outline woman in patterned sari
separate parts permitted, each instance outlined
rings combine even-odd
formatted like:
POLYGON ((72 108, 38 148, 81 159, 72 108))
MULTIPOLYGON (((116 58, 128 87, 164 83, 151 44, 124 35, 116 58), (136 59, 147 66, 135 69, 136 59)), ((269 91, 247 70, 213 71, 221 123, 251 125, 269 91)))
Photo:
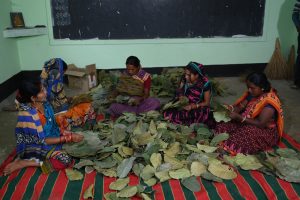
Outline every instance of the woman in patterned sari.
POLYGON ((167 119, 172 122, 177 124, 181 124, 188 125, 195 123, 203 123, 209 126, 209 127, 213 127, 215 123, 213 116, 210 110, 211 92, 211 85, 208 79, 205 74, 203 65, 195 62, 190 62, 186 67, 185 74, 180 83, 180 85, 176 95, 175 99, 179 99, 184 96, 188 98, 189 104, 185 106, 183 110, 172 109, 166 110, 163 114, 165 119, 167 119))
POLYGON ((230 134, 229 139, 224 142, 224 149, 234 154, 239 153, 255 154, 260 151, 263 151, 277 144, 281 137, 283 132, 283 127, 284 123, 283 118, 283 111, 281 107, 281 103, 277 95, 276 89, 272 89, 269 81, 264 73, 252 73, 247 76, 246 81, 247 87, 248 89, 240 99, 239 99, 232 105, 227 106, 230 111, 230 115, 231 121, 226 123, 222 122, 217 124, 215 130, 215 134, 226 132, 230 134))
POLYGON ((17 97, 19 104, 19 110, 17 123, 15 131, 17 147, 16 146, 17 154, 17 158, 5 167, 3 172, 6 176, 16 170, 31 166, 36 167, 43 166, 43 162, 47 161, 51 165, 52 169, 58 170, 66 168, 73 164, 73 159, 68 155, 62 151, 62 144, 68 142, 80 142, 84 136, 74 133, 67 132, 61 133, 56 123, 52 107, 46 100, 46 91, 39 80, 31 80, 29 81, 23 81, 19 89, 19 93, 17 97))
POLYGON ((95 122, 96 115, 91 103, 89 102, 83 102, 78 104, 71 107, 70 106, 64 90, 64 82, 63 80, 64 74, 67 69, 67 65, 62 59, 58 58, 54 58, 45 62, 41 75, 40 75, 42 83, 47 91, 47 99, 53 107, 55 115, 56 113, 60 113, 56 115, 56 120, 61 130, 71 130, 71 127, 81 127, 87 125, 88 123, 91 127, 95 122))
POLYGON ((64 82, 63 80, 65 71, 67 70, 67 65, 62 59, 58 58, 54 58, 45 62, 41 75, 40 75, 42 83, 46 89, 47 91, 47 99, 51 104, 53 108, 55 113, 67 110, 69 105, 68 104, 68 100, 65 93, 64 88, 64 82))
POLYGON ((122 92, 130 96, 130 100, 127 102, 131 102, 131 105, 127 104, 115 103, 109 107, 108 112, 113 117, 117 117, 121 115, 125 112, 130 112, 138 114, 141 113, 159 109, 160 105, 159 100, 155 98, 149 97, 151 84, 151 75, 142 69, 141 68, 140 61, 137 57, 133 56, 129 56, 126 61, 126 70, 120 78, 120 79, 128 77, 134 80, 129 82, 133 82, 134 81, 139 84, 130 85, 122 84, 117 92, 111 96, 116 96, 122 92), (136 92, 138 93, 133 92, 133 88, 139 85, 141 86, 141 92, 136 92))

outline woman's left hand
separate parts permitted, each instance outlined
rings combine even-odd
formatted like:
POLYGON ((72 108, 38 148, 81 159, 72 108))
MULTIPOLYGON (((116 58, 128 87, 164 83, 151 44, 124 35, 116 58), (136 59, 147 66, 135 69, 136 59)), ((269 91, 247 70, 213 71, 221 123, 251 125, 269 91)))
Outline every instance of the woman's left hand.
POLYGON ((76 133, 72 133, 72 142, 76 142, 74 143, 82 141, 84 138, 84 136, 76 133))
POLYGON ((194 105, 190 104, 182 108, 185 110, 189 111, 193 109, 193 106, 194 105))

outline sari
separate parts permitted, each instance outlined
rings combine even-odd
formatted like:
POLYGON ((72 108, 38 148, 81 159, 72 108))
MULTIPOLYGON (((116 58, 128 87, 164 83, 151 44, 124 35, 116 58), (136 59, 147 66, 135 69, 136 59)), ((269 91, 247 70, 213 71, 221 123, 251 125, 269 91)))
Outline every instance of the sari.
POLYGON ((17 146, 16 145, 17 156, 19 159, 23 159, 34 160, 39 163, 43 162, 47 157, 52 165, 52 168, 57 170, 67 168, 73 164, 73 159, 69 155, 62 151, 62 144, 49 145, 45 143, 45 139, 51 137, 59 137, 60 133, 57 125, 54 119, 53 109, 49 103, 46 103, 44 106, 45 114, 41 114, 37 109, 28 104, 20 104, 16 128, 15 129, 16 140, 17 146))
MULTIPOLYGON (((245 108, 241 112, 241 116, 253 119, 257 118, 264 108, 267 107, 273 108, 276 112, 268 126, 264 128, 260 128, 254 125, 238 122, 231 121, 229 122, 222 122, 216 125, 215 134, 226 132, 230 134, 229 139, 224 142, 224 148, 234 153, 241 153, 254 154, 260 151, 266 150, 277 144, 282 136, 283 132, 284 123, 283 112, 280 101, 275 90, 271 88, 270 92, 262 94, 259 98, 253 98, 249 100, 245 108)), ((246 99, 249 98, 249 92, 245 92, 233 105, 238 105, 246 99)))
MULTIPOLYGON (((205 106, 190 110, 191 111, 183 110, 172 109, 166 110, 163 114, 165 119, 167 119, 171 122, 177 124, 190 125, 194 123, 203 123, 209 126, 209 127, 213 127, 215 123, 212 113, 209 106, 205 106)), ((181 82, 183 85, 177 89, 175 99, 177 99, 181 96, 186 96, 189 100, 189 104, 195 103, 193 104, 201 103, 204 99, 204 93, 207 91, 211 91, 211 84, 207 77, 205 76, 203 66, 204 65, 192 62, 188 65, 192 65, 198 72, 200 76, 197 82, 193 84, 189 84, 186 80, 184 76, 182 77, 181 82)))
MULTIPOLYGON (((144 99, 139 105, 135 106, 127 105, 128 104, 113 103, 109 108, 107 112, 114 117, 117 117, 121 115, 125 112, 129 112, 137 114, 159 109, 160 105, 160 101, 158 99, 151 97, 144 99)), ((134 75, 130 77, 134 79, 141 83, 143 88, 142 90, 147 89, 150 91, 151 83, 151 75, 142 69, 140 69, 136 76, 134 75)), ((123 76, 130 76, 126 70, 123 74, 123 76)), ((137 96, 132 96, 132 98, 141 98, 141 94, 137 96)), ((130 88, 127 89, 130 90, 130 88)))
POLYGON ((63 78, 64 74, 64 70, 63 68, 64 62, 62 59, 58 58, 53 58, 55 59, 49 59, 51 60, 45 62, 41 75, 40 74, 42 84, 43 84, 47 91, 47 99, 51 104, 53 108, 55 113, 67 110, 69 105, 68 104, 68 100, 65 94, 64 87, 63 78))

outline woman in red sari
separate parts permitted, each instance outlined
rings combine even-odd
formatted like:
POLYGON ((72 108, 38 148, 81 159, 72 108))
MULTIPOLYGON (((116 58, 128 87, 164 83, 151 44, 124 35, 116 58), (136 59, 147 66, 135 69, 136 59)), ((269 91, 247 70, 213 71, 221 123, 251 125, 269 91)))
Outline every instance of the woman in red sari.
POLYGON ((254 154, 260 151, 263 151, 277 144, 281 137, 283 132, 283 127, 284 123, 283 118, 283 112, 279 98, 275 89, 271 88, 270 83, 264 73, 252 73, 247 76, 246 81, 247 87, 248 89, 241 98, 236 101, 233 105, 229 105, 228 108, 231 111, 230 114, 231 121, 226 123, 222 122, 217 124, 215 131, 216 134, 227 132, 230 136, 229 139, 224 142, 224 149, 234 153, 241 153, 254 154))

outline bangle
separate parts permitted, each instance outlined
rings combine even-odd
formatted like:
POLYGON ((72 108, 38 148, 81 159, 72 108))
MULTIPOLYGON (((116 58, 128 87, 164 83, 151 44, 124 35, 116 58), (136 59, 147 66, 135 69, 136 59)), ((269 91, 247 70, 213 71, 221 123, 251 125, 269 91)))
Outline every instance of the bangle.
POLYGON ((242 118, 244 119, 241 120, 241 123, 246 122, 244 121, 248 118, 246 116, 242 118))
POLYGON ((229 109, 230 107, 230 112, 233 112, 234 110, 234 106, 232 105, 228 105, 229 109))
POLYGON ((196 104, 196 108, 199 108, 199 104, 196 104))

